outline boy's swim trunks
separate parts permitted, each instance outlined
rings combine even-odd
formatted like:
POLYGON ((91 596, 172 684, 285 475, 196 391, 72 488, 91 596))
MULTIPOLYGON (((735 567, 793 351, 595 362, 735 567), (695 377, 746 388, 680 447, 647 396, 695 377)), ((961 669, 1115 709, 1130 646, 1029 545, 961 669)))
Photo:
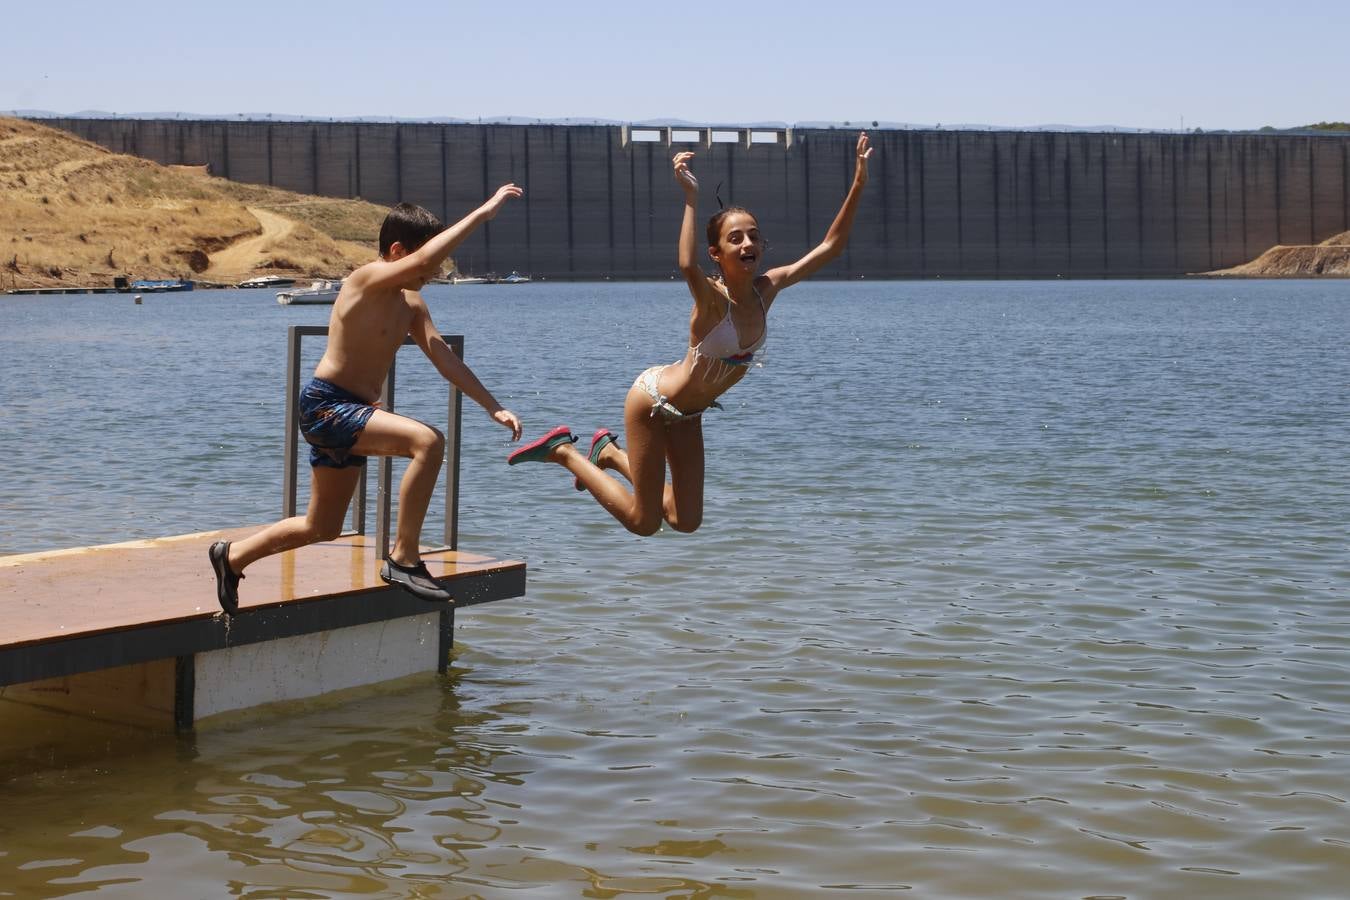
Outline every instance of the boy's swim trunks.
POLYGON ((316 377, 311 379, 301 390, 299 396, 299 420, 301 433, 310 445, 310 465, 341 468, 364 465, 367 458, 350 452, 375 409, 372 405, 335 384, 316 377))

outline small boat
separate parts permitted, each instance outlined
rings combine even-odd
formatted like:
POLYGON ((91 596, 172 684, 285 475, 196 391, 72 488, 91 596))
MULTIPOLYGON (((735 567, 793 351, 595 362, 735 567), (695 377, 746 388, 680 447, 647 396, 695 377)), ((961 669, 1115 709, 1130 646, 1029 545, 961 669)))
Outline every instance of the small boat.
POLYGON ((193 290, 194 282, 181 279, 174 279, 172 280, 137 280, 130 283, 130 290, 151 293, 186 291, 193 290))
POLYGON ((290 287, 296 283, 295 279, 276 275, 266 275, 247 279, 237 284, 236 287, 242 289, 275 288, 290 287))
POLYGON ((342 287, 343 281, 316 280, 308 287, 290 291, 278 292, 276 298, 278 303, 284 305, 317 305, 334 303, 342 287))
POLYGON ((503 278, 499 279, 496 283, 501 284, 516 284, 531 283, 531 276, 523 275, 515 271, 513 271, 503 278))
POLYGON ((458 274, 454 274, 448 282, 454 285, 464 285, 483 284, 490 283, 488 279, 484 277, 458 274))

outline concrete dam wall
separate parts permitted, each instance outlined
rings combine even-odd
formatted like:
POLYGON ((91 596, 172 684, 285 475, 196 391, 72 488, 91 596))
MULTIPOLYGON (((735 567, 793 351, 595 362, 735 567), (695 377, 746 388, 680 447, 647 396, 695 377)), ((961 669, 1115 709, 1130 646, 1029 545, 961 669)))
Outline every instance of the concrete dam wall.
MULTIPOLYGON (((423 124, 60 119, 45 121, 112 150, 167 164, 208 164, 211 174, 303 192, 390 204, 407 199, 453 222, 508 180, 524 185, 527 195, 459 248, 455 256, 465 272, 526 272, 553 279, 666 278, 674 273, 682 199, 670 172, 670 156, 679 149, 695 149, 703 216, 716 212, 715 187, 725 202, 755 211, 767 240, 769 265, 792 261, 824 236, 850 182, 856 132, 843 130, 649 129, 614 126, 423 124)), ((1168 277, 1240 264, 1276 244, 1312 244, 1350 228, 1350 138, 1335 136, 1071 133, 884 130, 873 133, 872 175, 847 253, 822 273, 826 277, 1168 277)))

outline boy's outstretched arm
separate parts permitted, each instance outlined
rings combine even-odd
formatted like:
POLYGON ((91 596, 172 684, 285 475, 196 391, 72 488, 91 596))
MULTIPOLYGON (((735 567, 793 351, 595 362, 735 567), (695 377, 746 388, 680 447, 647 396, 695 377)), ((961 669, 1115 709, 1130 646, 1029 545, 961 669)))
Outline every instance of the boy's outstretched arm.
POLYGON ((501 186, 485 203, 433 237, 417 250, 398 260, 381 265, 370 266, 365 287, 369 289, 380 289, 402 285, 419 278, 423 283, 438 276, 446 259, 475 229, 493 218, 507 201, 523 195, 523 189, 513 183, 501 186))
POLYGON ((872 152, 868 136, 862 131, 857 140, 855 174, 850 188, 840 209, 822 242, 795 263, 773 269, 766 273, 775 293, 811 276, 826 264, 840 255, 847 244, 860 198, 868 177, 868 160, 872 152))
POLYGON ((433 324, 423 298, 415 292, 406 291, 403 296, 415 312, 409 334, 444 378, 485 409, 494 421, 511 430, 513 440, 518 440, 522 433, 522 423, 515 414, 501 405, 457 354, 446 344, 433 324))

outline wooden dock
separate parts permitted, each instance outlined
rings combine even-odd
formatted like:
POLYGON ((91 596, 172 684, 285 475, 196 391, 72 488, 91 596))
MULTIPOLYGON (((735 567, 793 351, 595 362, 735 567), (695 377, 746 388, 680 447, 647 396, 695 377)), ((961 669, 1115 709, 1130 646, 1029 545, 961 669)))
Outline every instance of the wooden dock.
POLYGON ((240 611, 234 618, 221 614, 206 549, 214 539, 237 540, 257 529, 244 528, 118 544, 0 557, 0 697, 92 715, 189 727, 204 717, 279 700, 297 699, 427 671, 444 671, 457 608, 525 594, 526 564, 452 549, 425 554, 428 570, 455 594, 455 607, 428 603, 381 582, 375 538, 357 534, 265 558, 249 567, 240 586, 240 611))

